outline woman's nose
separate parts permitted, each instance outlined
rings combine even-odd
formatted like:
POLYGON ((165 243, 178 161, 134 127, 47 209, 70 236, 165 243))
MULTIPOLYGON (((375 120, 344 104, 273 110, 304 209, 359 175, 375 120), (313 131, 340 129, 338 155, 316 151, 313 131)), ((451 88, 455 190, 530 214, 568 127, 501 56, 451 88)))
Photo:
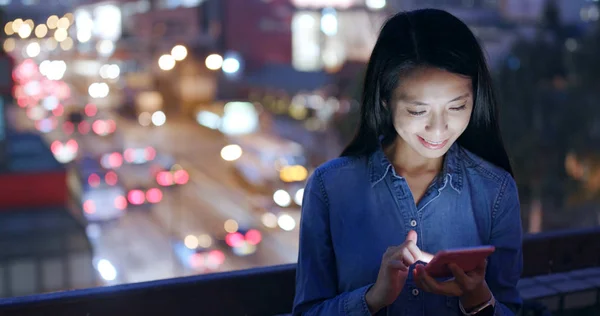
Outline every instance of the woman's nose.
POLYGON ((429 121, 426 126, 426 130, 433 133, 437 135, 441 135, 445 133, 445 132, 448 128, 448 121, 446 115, 442 114, 436 114, 432 115, 429 121))

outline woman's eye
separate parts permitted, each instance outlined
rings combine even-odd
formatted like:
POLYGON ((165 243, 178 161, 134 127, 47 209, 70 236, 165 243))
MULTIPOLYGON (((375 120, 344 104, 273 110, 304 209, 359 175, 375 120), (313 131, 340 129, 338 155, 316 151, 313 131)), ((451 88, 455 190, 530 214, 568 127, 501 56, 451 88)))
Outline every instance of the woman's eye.
POLYGON ((416 116, 420 116, 426 113, 424 112, 426 111, 412 111, 408 110, 408 113, 411 115, 416 116))
POLYGON ((463 105, 458 107, 450 108, 450 110, 457 111, 464 110, 466 108, 466 104, 463 105))

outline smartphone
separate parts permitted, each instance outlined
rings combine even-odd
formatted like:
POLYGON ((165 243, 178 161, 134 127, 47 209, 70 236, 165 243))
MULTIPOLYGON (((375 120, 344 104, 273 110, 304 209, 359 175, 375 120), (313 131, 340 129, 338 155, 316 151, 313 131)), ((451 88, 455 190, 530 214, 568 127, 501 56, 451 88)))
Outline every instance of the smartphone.
POLYGON ((479 263, 490 255, 495 251, 495 247, 487 245, 486 246, 452 249, 439 251, 425 267, 425 271, 432 277, 451 277, 452 273, 448 267, 448 264, 453 263, 457 265, 466 272, 469 272, 475 269, 479 263))

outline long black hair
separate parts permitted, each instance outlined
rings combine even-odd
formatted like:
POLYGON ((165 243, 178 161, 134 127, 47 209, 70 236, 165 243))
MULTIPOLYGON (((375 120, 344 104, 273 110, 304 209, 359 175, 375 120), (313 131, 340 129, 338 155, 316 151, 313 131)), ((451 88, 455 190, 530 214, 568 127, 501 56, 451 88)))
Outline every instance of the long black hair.
POLYGON ((378 149, 380 141, 382 146, 390 145, 397 136, 390 107, 392 95, 403 75, 417 67, 434 67, 471 78, 473 86, 474 106, 468 126, 457 142, 466 149, 512 174, 512 169, 500 133, 497 117, 497 110, 491 77, 482 48, 469 28, 460 20, 446 11, 434 9, 423 9, 414 11, 399 13, 387 20, 381 31, 369 61, 364 81, 359 128, 354 138, 341 154, 343 156, 355 156, 368 155, 378 149))

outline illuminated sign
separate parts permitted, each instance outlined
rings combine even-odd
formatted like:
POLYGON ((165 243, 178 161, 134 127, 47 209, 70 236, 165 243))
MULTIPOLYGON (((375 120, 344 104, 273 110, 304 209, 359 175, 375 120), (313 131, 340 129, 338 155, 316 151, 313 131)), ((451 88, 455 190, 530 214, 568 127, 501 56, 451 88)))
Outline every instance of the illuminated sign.
POLYGON ((300 8, 323 8, 327 7, 340 8, 344 9, 362 3, 364 4, 364 0, 363 1, 359 0, 292 0, 292 4, 300 8))

